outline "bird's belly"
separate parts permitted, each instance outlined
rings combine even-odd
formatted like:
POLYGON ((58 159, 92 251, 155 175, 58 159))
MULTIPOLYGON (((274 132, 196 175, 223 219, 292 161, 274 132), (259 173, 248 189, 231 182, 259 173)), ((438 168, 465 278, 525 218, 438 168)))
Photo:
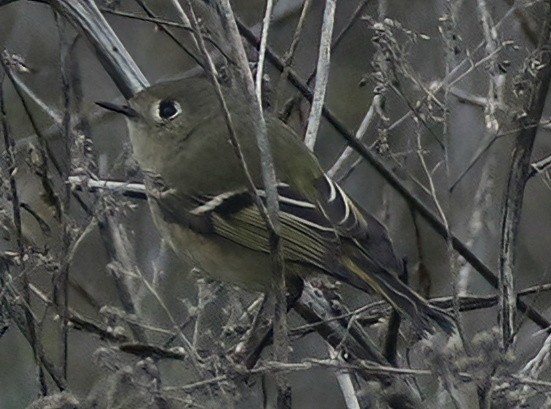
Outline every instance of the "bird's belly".
POLYGON ((152 208, 153 218, 161 235, 171 247, 176 254, 186 262, 200 269, 204 274, 213 279, 237 285, 250 291, 257 291, 264 292, 269 288, 272 282, 272 268, 269 254, 254 251, 226 239, 209 234, 201 234, 177 224, 167 222, 152 208))

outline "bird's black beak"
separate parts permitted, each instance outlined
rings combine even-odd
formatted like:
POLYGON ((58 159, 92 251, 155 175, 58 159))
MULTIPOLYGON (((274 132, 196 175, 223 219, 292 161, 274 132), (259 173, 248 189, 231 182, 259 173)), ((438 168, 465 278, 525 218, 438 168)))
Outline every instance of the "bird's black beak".
POLYGON ((118 113, 122 114, 130 118, 137 117, 138 115, 137 111, 126 105, 119 105, 108 102, 96 102, 97 105, 105 109, 118 113))

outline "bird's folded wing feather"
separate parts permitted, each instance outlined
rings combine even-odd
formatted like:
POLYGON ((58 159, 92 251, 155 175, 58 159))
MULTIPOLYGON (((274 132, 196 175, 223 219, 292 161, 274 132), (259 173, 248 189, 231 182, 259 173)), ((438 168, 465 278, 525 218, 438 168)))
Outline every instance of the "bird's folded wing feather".
POLYGON ((394 251, 393 246, 386 227, 374 217, 360 207, 333 181, 329 177, 325 176, 316 181, 316 186, 320 194, 320 205, 334 225, 339 235, 344 239, 349 239, 347 245, 355 248, 372 262, 377 263, 386 270, 394 274, 400 274, 402 270, 402 263, 397 257, 394 251))
MULTIPOLYGON (((325 175, 315 182, 318 193, 316 200, 307 199, 290 185, 282 183, 277 186, 279 201, 279 213, 284 255, 287 260, 312 265, 335 275, 339 256, 342 250, 342 240, 349 241, 347 245, 357 246, 369 257, 387 266, 391 271, 396 272, 400 265, 394 254, 390 240, 384 226, 354 203, 342 190, 338 185, 325 175)), ((250 193, 246 190, 234 190, 215 195, 202 194, 189 198, 182 198, 168 187, 165 192, 154 197, 167 221, 174 221, 184 224, 201 233, 214 234, 259 252, 269 253, 270 249, 268 232, 262 217, 250 193)), ((265 191, 258 189, 257 193, 261 199, 265 200, 265 191)))
MULTIPOLYGON (((214 234, 256 251, 269 253, 270 249, 268 231, 258 208, 254 202, 252 194, 245 190, 225 192, 217 195, 199 195, 192 198, 196 205, 188 211, 182 211, 183 206, 178 205, 178 194, 166 194, 161 197, 154 197, 159 206, 165 220, 188 224, 190 228, 205 234, 214 234)), ((317 204, 311 203, 286 184, 278 184, 279 214, 284 256, 286 260, 312 265, 324 270, 331 269, 335 261, 335 254, 340 251, 340 241, 334 227, 317 204)), ((265 203, 265 192, 259 189, 257 193, 265 203)))

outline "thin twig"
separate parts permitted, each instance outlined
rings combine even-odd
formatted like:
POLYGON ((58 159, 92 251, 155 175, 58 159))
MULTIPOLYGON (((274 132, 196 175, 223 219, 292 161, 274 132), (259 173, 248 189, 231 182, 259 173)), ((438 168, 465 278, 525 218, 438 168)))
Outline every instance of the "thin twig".
MULTIPOLYGON (((381 106, 383 98, 383 95, 379 94, 374 95, 372 102, 358 129, 355 134, 355 138, 361 141, 366 133, 371 127, 373 122, 378 115, 377 111, 381 106)), ((354 152, 354 149, 347 145, 343 152, 328 171, 327 173, 331 178, 339 179, 341 174, 347 173, 347 169, 343 169, 354 152)))
POLYGON ((322 26, 320 40, 320 44, 318 53, 317 70, 313 99, 307 128, 304 140, 305 145, 312 151, 314 150, 322 113, 329 75, 332 36, 335 17, 336 0, 326 0, 322 26))
POLYGON ((477 0, 478 10, 482 24, 486 47, 487 56, 491 56, 490 63, 490 84, 488 92, 488 103, 485 108, 485 119, 487 131, 495 133, 500 128, 496 117, 496 113, 499 108, 503 106, 503 97, 505 81, 505 76, 500 70, 498 66, 499 49, 497 29, 493 23, 486 0, 477 0))
POLYGON ((126 99, 129 98, 148 87, 149 83, 105 19, 92 0, 47 0, 48 4, 58 11, 74 25, 81 30, 95 49, 102 64, 126 99))
POLYGON ((262 30, 260 47, 259 51, 256 75, 255 82, 256 90, 256 94, 259 106, 262 107, 262 88, 263 80, 264 64, 269 31, 271 18, 272 18, 273 0, 266 0, 266 8, 263 20, 262 26, 262 30))
MULTIPOLYGON (((63 112, 62 125, 64 137, 65 158, 62 169, 63 171, 62 178, 66 179, 71 172, 72 159, 72 153, 75 142, 74 133, 71 129, 72 116, 70 100, 71 81, 75 75, 73 71, 74 65, 70 64, 71 58, 71 46, 69 42, 65 22, 54 12, 59 37, 60 49, 60 70, 62 86, 63 104, 63 112)), ((55 281, 54 294, 54 301, 62 301, 58 307, 60 311, 62 340, 61 347, 62 373, 67 379, 68 363, 68 349, 69 345, 68 341, 69 331, 68 320, 69 298, 69 278, 70 262, 63 262, 58 277, 55 281)), ((62 229, 62 259, 69 259, 68 254, 72 239, 71 234, 72 226, 69 219, 71 200, 71 190, 69 185, 65 184, 62 195, 61 203, 62 209, 61 213, 62 229)))
MULTIPOLYGON (((352 380, 350 371, 343 370, 341 371, 337 371, 336 376, 340 388, 346 405, 346 409, 360 409, 360 406, 352 380)), ((334 349, 330 346, 328 346, 329 354, 330 358, 339 361, 339 353, 334 349)))
MULTIPOLYGON (((283 65, 277 87, 278 92, 277 95, 281 95, 283 86, 287 81, 289 73, 289 69, 292 65, 294 59, 295 53, 299 43, 303 30, 305 21, 312 2, 312 0, 305 0, 302 6, 302 10, 290 45, 287 51, 283 56, 283 65)), ((276 105, 275 111, 277 111, 277 107, 276 105)))
POLYGON ((548 170, 551 166, 551 154, 543 159, 537 161, 532 163, 531 165, 531 169, 529 174, 529 178, 534 176, 537 174, 542 173, 548 170))
MULTIPOLYGON (((444 238, 448 235, 445 226, 429 207, 414 194, 406 186, 390 168, 374 153, 362 143, 356 140, 354 134, 325 106, 322 113, 327 120, 356 152, 372 166, 403 198, 428 224, 437 234, 444 238)), ((471 264, 475 270, 491 285, 497 289, 498 281, 496 274, 458 238, 451 232, 452 247, 471 264)), ((547 329, 551 324, 541 314, 522 301, 518 305, 519 310, 523 312, 533 321, 542 328, 547 329)), ((312 91, 294 70, 289 69, 289 80, 304 96, 307 100, 312 101, 313 95, 312 91)), ((243 24, 238 22, 242 35, 255 46, 258 47, 259 42, 254 33, 243 24)), ((281 58, 268 47, 267 56, 277 69, 281 70, 284 66, 281 58)), ((441 81, 438 85, 438 89, 445 85, 459 70, 461 63, 451 72, 449 77, 441 81)), ((496 26, 500 25, 509 15, 509 11, 496 26)), ((413 113, 409 112, 403 119, 407 118, 413 113)))
MULTIPOLYGON (((15 143, 8 122, 5 106, 3 89, 4 81, 4 75, 0 75, 0 117, 5 148, 7 155, 7 167, 9 182, 9 187, 11 195, 13 224, 16 230, 16 241, 18 256, 23 261, 25 248, 24 250, 22 231, 21 210, 19 198, 19 193, 15 177, 16 175, 16 166, 14 154, 14 149, 15 143)), ((40 341, 37 335, 37 329, 30 308, 24 307, 25 324, 24 328, 22 322, 17 323, 23 333, 26 337, 33 351, 33 354, 36 365, 37 377, 41 395, 45 397, 48 393, 48 387, 45 378, 43 366, 44 360, 43 351, 41 350, 40 341)), ((24 304, 30 306, 30 297, 28 272, 26 268, 22 268, 22 288, 24 304)), ((3 52, 1 57, 1 62, 5 72, 9 77, 10 71, 6 64, 6 60, 7 52, 3 52)), ((0 284, 5 285, 4 276, 4 272, 0 272, 0 284)), ((0 260, 3 269, 4 261, 0 260)))
MULTIPOLYGON (((229 0, 218 0, 219 14, 229 42, 233 59, 236 63, 236 78, 250 101, 249 109, 260 155, 263 186, 266 192, 267 212, 266 224, 269 232, 270 252, 272 259, 272 268, 274 280, 275 299, 274 320, 275 355, 280 362, 287 362, 289 343, 287 332, 286 301, 285 292, 285 269, 283 255, 279 233, 280 233, 279 210, 276 173, 268 139, 267 130, 260 101, 256 99, 253 80, 231 5, 229 0)), ((289 385, 284 377, 276 377, 278 391, 277 398, 277 408, 286 408, 291 406, 291 394, 289 385)))
MULTIPOLYGON (((551 342, 551 335, 548 335, 544 341, 541 348, 532 359, 528 361, 522 369, 518 373, 518 377, 537 379, 543 371, 544 371, 548 368, 550 364, 551 342)), ((522 387, 522 394, 523 396, 520 404, 526 406, 526 402, 529 395, 530 389, 527 384, 522 387)))
POLYGON ((14 300, 17 298, 17 294, 10 294, 10 298, 6 304, 8 312, 20 331, 32 347, 40 368, 39 371, 41 395, 46 396, 48 390, 44 373, 42 367, 48 373, 58 389, 61 391, 68 390, 67 380, 62 375, 56 366, 47 358, 41 340, 33 332, 35 327, 34 322, 34 317, 29 307, 26 303, 18 303, 14 300), (32 327, 27 324, 29 317, 33 322, 32 327), (19 311, 21 309, 25 310, 23 312, 19 311))

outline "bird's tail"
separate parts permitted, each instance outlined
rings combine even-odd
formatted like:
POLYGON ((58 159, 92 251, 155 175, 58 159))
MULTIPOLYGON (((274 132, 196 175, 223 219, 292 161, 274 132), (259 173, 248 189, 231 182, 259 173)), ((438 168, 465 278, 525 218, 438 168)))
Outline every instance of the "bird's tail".
POLYGON ((344 257, 343 262, 344 271, 339 271, 339 278, 360 289, 366 291, 372 290, 378 293, 388 301, 397 311, 410 317, 416 327, 423 331, 433 333, 435 323, 450 336, 456 329, 455 321, 447 312, 431 305, 424 299, 401 281, 391 272, 362 254, 360 257, 344 257))

